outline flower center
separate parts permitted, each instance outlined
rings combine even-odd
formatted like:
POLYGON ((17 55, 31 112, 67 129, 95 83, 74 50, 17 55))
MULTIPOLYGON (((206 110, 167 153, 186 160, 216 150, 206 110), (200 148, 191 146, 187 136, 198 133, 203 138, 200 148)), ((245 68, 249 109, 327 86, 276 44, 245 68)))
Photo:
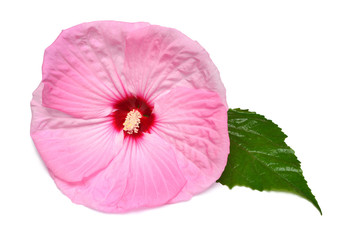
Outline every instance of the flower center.
POLYGON ((155 124, 155 115, 156 114, 152 113, 153 109, 153 105, 147 102, 144 98, 137 96, 128 96, 115 102, 114 106, 114 110, 111 116, 113 119, 113 125, 117 131, 123 131, 126 137, 136 138, 140 138, 145 133, 151 133, 151 129, 155 124))
POLYGON ((141 113, 137 110, 134 109, 128 113, 125 120, 123 124, 124 128, 122 129, 129 134, 138 133, 140 125, 140 118, 142 118, 142 117, 141 113))

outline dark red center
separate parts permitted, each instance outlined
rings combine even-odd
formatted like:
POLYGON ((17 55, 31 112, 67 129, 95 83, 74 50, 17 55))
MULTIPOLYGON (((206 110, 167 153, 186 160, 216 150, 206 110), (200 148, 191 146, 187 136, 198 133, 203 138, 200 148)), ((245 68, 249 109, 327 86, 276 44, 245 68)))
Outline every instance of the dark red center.
POLYGON ((126 131, 124 131, 125 137, 132 137, 136 138, 142 136, 144 132, 150 132, 151 128, 153 125, 156 116, 152 113, 153 107, 149 104, 143 98, 139 97, 129 96, 115 103, 114 107, 115 111, 113 114, 114 120, 114 124, 115 128, 119 131, 123 131, 124 125, 123 125, 129 112, 136 110, 140 112, 142 116, 140 120, 139 128, 137 133, 130 134, 126 131))

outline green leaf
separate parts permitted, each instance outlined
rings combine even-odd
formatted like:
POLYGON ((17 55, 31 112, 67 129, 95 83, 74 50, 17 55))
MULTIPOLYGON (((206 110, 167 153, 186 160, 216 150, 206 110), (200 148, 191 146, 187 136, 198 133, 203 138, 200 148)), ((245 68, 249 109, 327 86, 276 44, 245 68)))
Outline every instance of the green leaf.
POLYGON ((296 194, 310 201, 319 211, 322 215, 322 212, 304 177, 298 160, 294 152, 285 142, 286 136, 277 125, 263 116, 247 110, 235 109, 229 109, 228 114, 228 128, 230 140, 230 152, 226 167, 218 182, 228 186, 230 189, 237 185, 244 186, 260 191, 267 190, 283 191, 296 194))

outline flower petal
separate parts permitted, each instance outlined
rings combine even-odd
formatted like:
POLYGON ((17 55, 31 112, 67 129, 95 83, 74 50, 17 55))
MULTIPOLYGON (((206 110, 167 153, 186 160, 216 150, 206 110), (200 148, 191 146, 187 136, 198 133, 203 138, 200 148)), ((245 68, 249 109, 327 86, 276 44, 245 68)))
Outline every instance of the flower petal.
POLYGON ((122 146, 123 138, 123 132, 119 133, 114 130, 112 118, 107 118, 91 119, 87 120, 74 118, 57 110, 42 107, 41 98, 43 84, 40 84, 39 88, 34 92, 34 96, 31 104, 33 113, 31 129, 31 135, 38 151, 49 170, 56 176, 66 181, 75 182, 84 180, 102 169, 104 169, 117 154, 122 146))
POLYGON ((177 30, 158 26, 150 26, 136 30, 130 33, 126 41, 124 74, 129 86, 131 86, 133 94, 139 95, 152 102, 155 98, 175 87, 187 87, 200 89, 204 89, 216 92, 221 96, 222 102, 227 107, 225 89, 220 79, 219 72, 207 53, 197 42, 192 40, 177 30))
POLYGON ((165 95, 156 100, 153 112, 157 115, 157 120, 153 131, 178 150, 178 155, 183 155, 179 159, 179 165, 184 175, 187 180, 187 184, 180 194, 171 202, 186 200, 193 195, 202 191, 208 187, 219 178, 225 167, 229 150, 229 139, 227 125, 227 110, 225 106, 217 93, 199 89, 175 88, 165 95))
POLYGON ((130 32, 148 25, 145 23, 138 23, 134 24, 110 21, 101 21, 81 24, 63 31, 51 46, 46 49, 44 58, 43 71, 43 80, 44 84, 43 95, 43 102, 44 106, 62 111, 76 117, 87 118, 106 116, 112 111, 113 102, 128 93, 121 78, 124 59, 125 39, 130 32))
POLYGON ((154 134, 145 134, 141 140, 136 140, 129 138, 125 139, 126 145, 108 167, 83 183, 77 184, 71 184, 55 177, 55 181, 59 188, 76 203, 82 204, 101 211, 108 212, 123 212, 135 209, 161 205, 166 203, 175 197, 185 185, 186 181, 178 166, 175 150, 171 146, 154 134))

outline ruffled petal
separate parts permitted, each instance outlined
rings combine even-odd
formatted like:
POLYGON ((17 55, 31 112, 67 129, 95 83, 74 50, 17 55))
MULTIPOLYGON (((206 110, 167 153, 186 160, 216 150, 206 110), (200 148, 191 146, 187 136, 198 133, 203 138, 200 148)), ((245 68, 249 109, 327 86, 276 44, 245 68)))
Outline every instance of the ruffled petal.
POLYGON ((149 26, 132 32, 126 40, 125 59, 124 75, 129 86, 134 94, 143 97, 151 102, 157 97, 175 87, 188 87, 198 89, 203 89, 216 92, 221 96, 222 103, 227 107, 225 89, 220 79, 219 72, 207 53, 197 42, 192 40, 177 30, 158 26, 149 26))
POLYGON ((82 181, 105 168, 121 149, 123 141, 123 133, 114 130, 112 118, 107 118, 91 119, 87 120, 74 118, 69 115, 53 109, 42 107, 41 97, 43 86, 42 83, 35 92, 31 103, 33 114, 31 128, 31 135, 38 151, 41 157, 50 171, 57 177, 70 182, 75 182, 82 181))
POLYGON ((122 80, 122 76, 124 60, 125 42, 126 37, 130 32, 148 25, 145 23, 138 23, 134 24, 110 21, 102 21, 81 24, 63 31, 51 46, 46 49, 44 58, 43 69, 43 78, 44 86, 42 98, 44 106, 62 111, 73 116, 87 119, 89 118, 106 116, 111 112, 115 100, 123 97, 128 93, 127 89, 122 80))
POLYGON ((106 212, 124 212, 135 209, 158 206, 166 203, 178 195, 178 194, 185 185, 186 181, 177 163, 178 161, 174 148, 154 134, 145 134, 141 140, 136 140, 129 138, 125 139, 125 145, 122 150, 110 164, 107 168, 81 184, 71 184, 55 177, 55 181, 59 188, 76 203, 82 204, 90 207, 94 209, 106 212))
POLYGON ((199 89, 175 88, 155 101, 154 112, 157 118, 153 131, 170 144, 176 148, 179 161, 179 165, 187 181, 186 185, 177 198, 173 199, 172 202, 187 200, 193 195, 206 189, 219 178, 225 167, 229 150, 229 139, 227 125, 227 110, 225 106, 217 93, 199 89))

